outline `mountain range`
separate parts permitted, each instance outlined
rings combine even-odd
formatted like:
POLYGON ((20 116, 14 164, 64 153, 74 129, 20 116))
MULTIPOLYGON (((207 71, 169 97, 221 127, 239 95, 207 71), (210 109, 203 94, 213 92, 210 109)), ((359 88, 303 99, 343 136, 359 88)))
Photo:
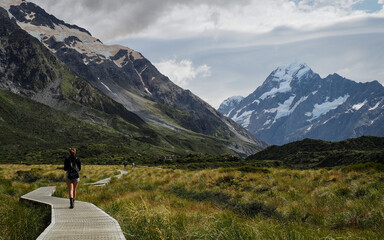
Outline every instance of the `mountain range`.
POLYGON ((320 139, 330 141, 336 141, 368 135, 373 136, 384 136, 384 87, 377 81, 359 83, 345 78, 337 74, 331 74, 323 78, 304 63, 294 62, 288 65, 279 67, 268 76, 262 85, 245 98, 239 97, 229 98, 222 103, 218 110, 224 115, 231 118, 248 130, 258 138, 268 143, 279 145, 307 138, 320 139))
MULTIPOLYGON (((135 138, 164 149, 164 152, 175 152, 232 153, 244 156, 254 153, 268 145, 259 140, 242 127, 230 119, 225 117, 208 104, 192 93, 179 87, 162 74, 140 53, 126 47, 105 45, 83 28, 68 24, 45 11, 33 3, 17 0, 5 0, 0 3, 1 24, 0 29, 1 44, 0 49, 0 88, 44 104, 50 107, 92 124, 110 129, 129 138, 135 138), (200 144, 205 144, 204 148, 200 148, 200 144)), ((2 124, 11 124, 4 120, 6 114, 1 112, 2 124)))

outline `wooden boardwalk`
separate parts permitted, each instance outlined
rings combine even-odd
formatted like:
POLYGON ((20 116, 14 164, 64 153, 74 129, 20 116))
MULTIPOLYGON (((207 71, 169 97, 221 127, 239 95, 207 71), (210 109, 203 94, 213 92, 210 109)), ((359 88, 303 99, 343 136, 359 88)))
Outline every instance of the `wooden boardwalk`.
POLYGON ((52 195, 56 188, 55 186, 52 187, 42 187, 22 196, 21 199, 50 205, 52 213, 51 219, 51 223, 37 239, 40 240, 60 240, 64 239, 73 240, 80 240, 97 239, 104 240, 125 239, 122 231, 117 221, 99 208, 89 202, 75 201, 75 208, 69 210, 69 199, 54 197, 52 195))
MULTIPOLYGON (((104 186, 110 182, 111 178, 110 176, 109 178, 103 179, 99 181, 92 183, 85 183, 85 185, 91 185, 100 186, 104 186)), ((127 174, 127 172, 122 170, 118 170, 120 171, 120 174, 113 177, 120 178, 125 174, 127 174)))

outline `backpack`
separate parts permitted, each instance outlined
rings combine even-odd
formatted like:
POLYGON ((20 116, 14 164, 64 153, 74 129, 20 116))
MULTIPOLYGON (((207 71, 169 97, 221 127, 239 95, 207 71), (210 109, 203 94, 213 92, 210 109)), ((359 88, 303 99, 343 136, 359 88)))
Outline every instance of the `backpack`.
POLYGON ((76 156, 75 158, 69 158, 70 166, 69 170, 68 171, 68 178, 71 179, 76 179, 80 177, 79 174, 79 169, 76 163, 75 164, 75 160, 77 160, 76 156))

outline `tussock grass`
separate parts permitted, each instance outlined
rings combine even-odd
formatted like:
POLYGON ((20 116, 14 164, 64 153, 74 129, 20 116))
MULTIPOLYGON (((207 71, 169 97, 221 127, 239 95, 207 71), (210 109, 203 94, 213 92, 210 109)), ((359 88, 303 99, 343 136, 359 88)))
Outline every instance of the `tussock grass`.
MULTIPOLYGON (((269 169, 253 172, 236 169, 214 169, 194 171, 175 169, 142 168, 128 169, 128 174, 119 179, 113 179, 106 188, 80 184, 77 199, 94 203, 118 220, 127 239, 337 239, 384 239, 384 177, 382 172, 369 169, 365 171, 349 169, 329 170, 324 169, 314 170, 269 169)), ((63 172, 55 166, 26 166, 17 170, 4 164, 1 171, 18 186, 12 191, 22 192, 41 185, 57 184, 57 196, 67 197, 67 190, 64 183, 55 182, 56 177, 63 172), (18 171, 30 171, 39 167, 46 171, 38 180, 30 183, 17 179, 18 171)), ((82 179, 100 180, 104 177, 115 174, 116 166, 83 166, 82 179)), ((1 190, 5 194, 7 190, 1 190)))

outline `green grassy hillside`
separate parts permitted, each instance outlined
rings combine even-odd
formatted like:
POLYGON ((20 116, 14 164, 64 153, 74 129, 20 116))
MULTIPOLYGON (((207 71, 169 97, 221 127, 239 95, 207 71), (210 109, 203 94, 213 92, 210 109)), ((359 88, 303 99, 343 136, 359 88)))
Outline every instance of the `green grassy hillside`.
POLYGON ((359 138, 349 139, 339 142, 329 142, 320 140, 306 139, 281 146, 271 146, 255 154, 248 157, 247 160, 253 160, 257 162, 261 162, 265 160, 275 160, 280 161, 281 165, 288 166, 295 168, 316 168, 340 166, 369 162, 375 162, 384 163, 384 138, 380 137, 364 136, 359 138))
POLYGON ((0 136, 0 163, 61 163, 68 147, 73 146, 79 148, 79 154, 87 163, 102 164, 118 164, 127 160, 144 160, 148 162, 154 161, 155 156, 180 155, 192 153, 222 154, 229 151, 223 146, 230 143, 215 138, 189 132, 176 132, 165 128, 144 124, 139 127, 129 123, 117 115, 110 115, 93 110, 105 120, 106 124, 96 124, 82 120, 29 99, 0 89, 0 127, 2 132, 0 136))

